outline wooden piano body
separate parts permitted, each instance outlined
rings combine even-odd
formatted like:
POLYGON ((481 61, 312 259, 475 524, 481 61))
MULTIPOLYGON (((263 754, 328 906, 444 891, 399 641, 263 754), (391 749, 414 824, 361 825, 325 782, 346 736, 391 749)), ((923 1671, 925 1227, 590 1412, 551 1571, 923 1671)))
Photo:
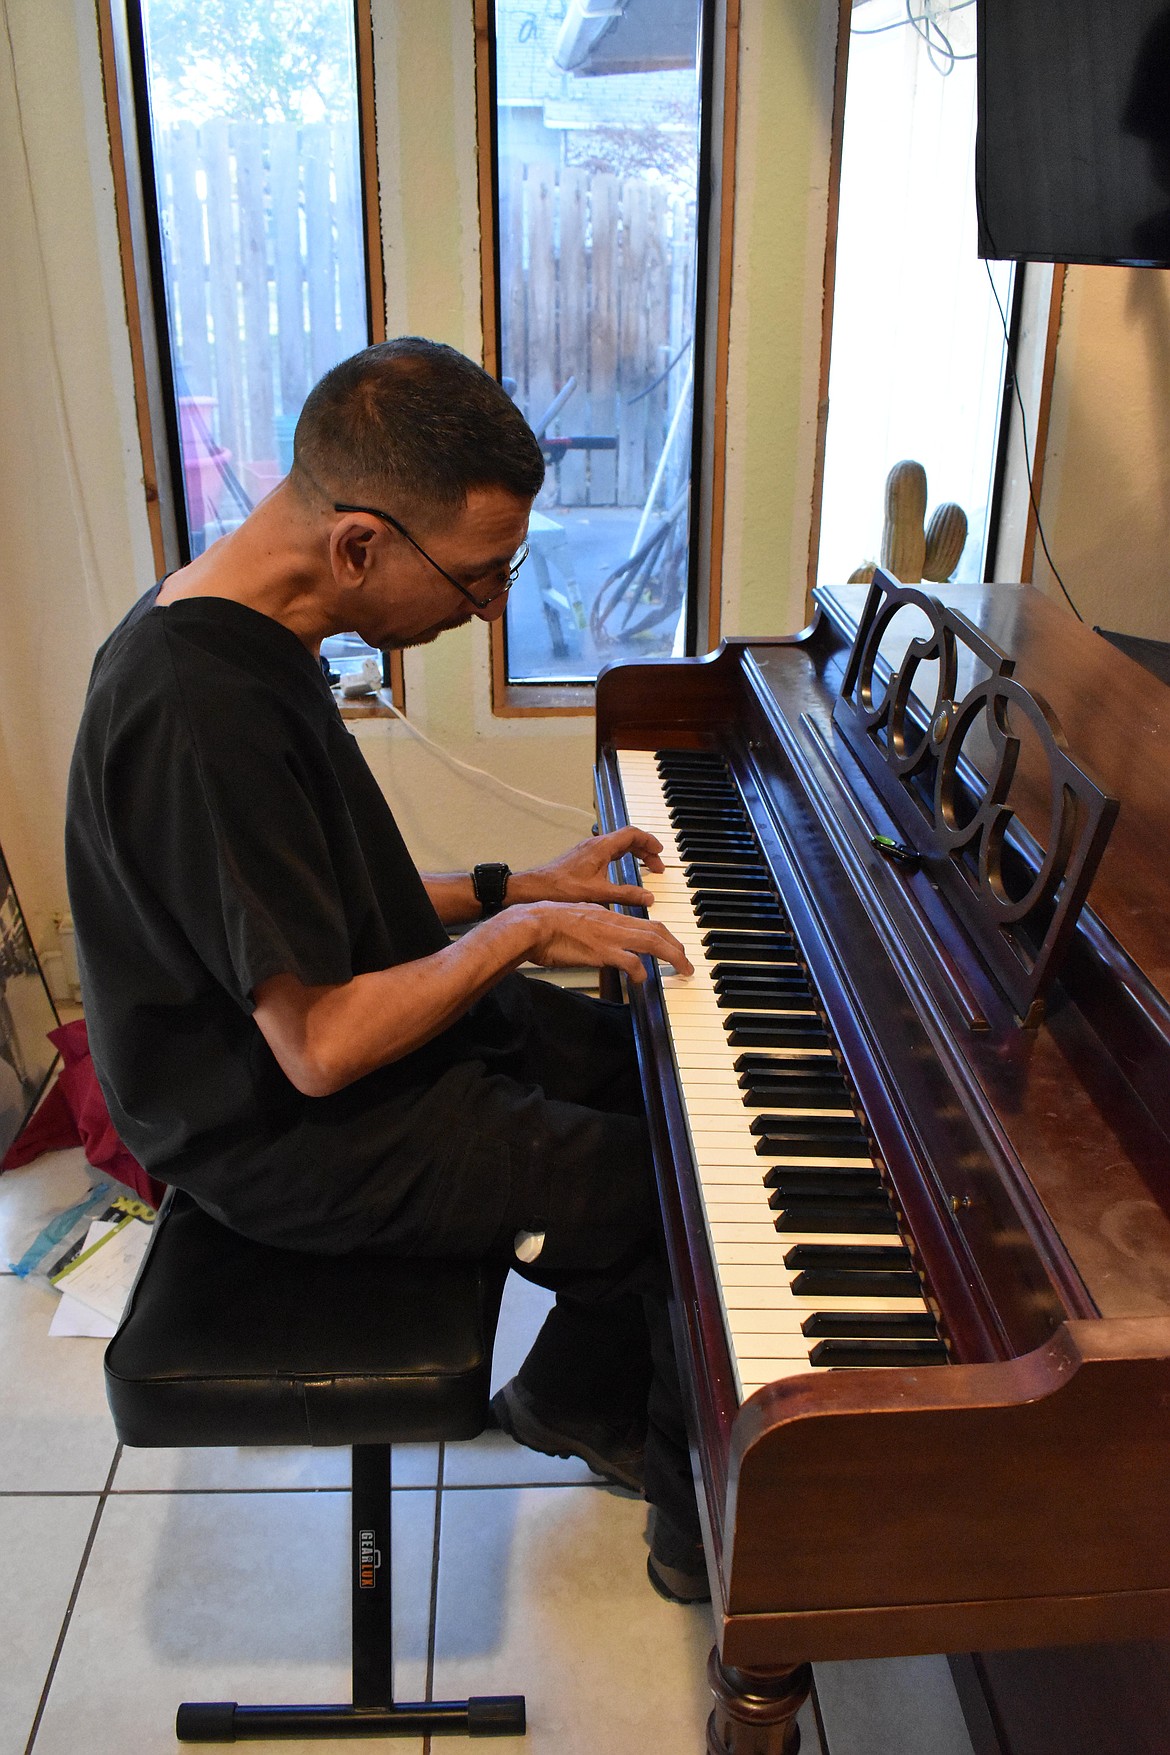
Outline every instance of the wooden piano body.
MULTIPOLYGON (((719 748, 749 811, 877 1146, 954 1362, 935 1369, 840 1370, 778 1381, 740 1404, 657 975, 631 993, 677 1301, 676 1318, 718 1625, 710 1751, 789 1751, 808 1660, 990 1650, 1158 1637, 1170 1623, 1170 691, 1030 587, 949 587, 938 591, 1015 660, 1015 677, 1051 704, 1071 751, 1121 807, 1053 986, 1025 1025, 937 885, 937 868, 892 864, 872 845, 873 834, 903 835, 833 717, 867 594, 863 586, 824 593, 814 624, 793 638, 726 642, 711 658, 618 665, 602 673, 597 693, 598 799, 603 827, 627 820, 614 752, 622 749, 719 748)), ((1012 785, 1011 805, 1043 849, 1051 838, 1049 753, 1026 736, 1012 785)), ((978 726, 966 752, 981 769, 978 726)))

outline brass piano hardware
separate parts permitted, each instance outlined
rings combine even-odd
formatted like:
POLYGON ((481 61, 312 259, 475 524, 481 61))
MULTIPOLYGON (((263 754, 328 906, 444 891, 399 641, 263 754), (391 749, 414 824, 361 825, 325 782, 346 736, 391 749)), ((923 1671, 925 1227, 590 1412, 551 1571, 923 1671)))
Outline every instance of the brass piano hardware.
POLYGON ((943 744, 951 727, 955 710, 954 702, 944 701, 938 707, 934 715, 931 725, 931 739, 934 744, 939 745, 943 744))
POLYGON ((950 1201, 952 1211, 957 1214, 974 1206, 973 1198, 968 1194, 963 1195, 952 1195, 950 1201))
POLYGON ((962 614, 877 569, 832 717, 909 844, 930 867, 933 879, 1026 1027, 1038 1023, 1045 993, 1057 974, 1119 807, 1071 757, 1057 718, 1045 701, 1013 678, 1014 661, 962 614), (1025 721, 1041 747, 1048 773, 1047 848, 1041 850, 1021 828, 1011 798, 1020 747, 1019 720, 1025 721), (929 619, 930 633, 912 639, 887 684, 881 678, 880 645, 896 616, 909 608, 929 619), (963 757, 963 744, 971 733, 987 737, 993 768, 982 780, 982 797, 973 797, 963 757), (955 703, 960 647, 989 673, 955 703), (917 702, 912 691, 921 668, 937 666, 934 704, 917 702))

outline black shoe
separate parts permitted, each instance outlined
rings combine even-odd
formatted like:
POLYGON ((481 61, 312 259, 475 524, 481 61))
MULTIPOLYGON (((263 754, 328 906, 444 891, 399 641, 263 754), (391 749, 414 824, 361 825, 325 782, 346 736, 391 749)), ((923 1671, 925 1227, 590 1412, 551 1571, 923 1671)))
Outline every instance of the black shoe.
POLYGON ((668 1601, 684 1604, 710 1602, 711 1594, 702 1540, 687 1535, 658 1509, 654 1508, 651 1515, 651 1551, 647 1558, 647 1571, 650 1582, 658 1594, 668 1601))
POLYGON ((545 1455, 583 1460, 592 1471, 607 1480, 641 1495, 644 1489, 642 1444, 628 1433, 617 1432, 597 1422, 579 1420, 538 1404, 514 1378, 492 1398, 491 1405, 498 1426, 516 1441, 545 1455))

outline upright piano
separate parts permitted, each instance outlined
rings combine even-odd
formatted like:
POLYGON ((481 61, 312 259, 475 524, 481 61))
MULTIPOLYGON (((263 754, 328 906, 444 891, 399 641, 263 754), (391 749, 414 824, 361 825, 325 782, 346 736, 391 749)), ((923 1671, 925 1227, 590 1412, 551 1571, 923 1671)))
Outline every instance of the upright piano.
POLYGON ((631 996, 675 1293, 675 1318, 717 1628, 708 1755, 792 1755, 811 1661, 934 1653, 989 1653, 1161 1638, 1170 1620, 1170 690, 1028 586, 906 588, 879 571, 872 585, 819 591, 812 626, 789 638, 726 641, 711 657, 616 664, 598 678, 596 790, 602 828, 634 822, 661 837, 666 865, 650 912, 683 939, 697 973, 686 981, 659 965, 631 996))

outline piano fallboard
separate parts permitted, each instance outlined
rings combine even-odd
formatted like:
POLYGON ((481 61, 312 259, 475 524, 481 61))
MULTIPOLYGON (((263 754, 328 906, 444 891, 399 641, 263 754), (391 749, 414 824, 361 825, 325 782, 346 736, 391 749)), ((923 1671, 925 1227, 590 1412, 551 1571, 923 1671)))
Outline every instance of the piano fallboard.
MULTIPOLYGON (((1161 1483, 1170 1429, 1170 977, 1164 928, 1170 831, 1170 694, 1102 642, 1024 587, 954 593, 966 613, 1017 655, 1017 675, 1044 689, 1073 744, 1120 800, 1119 818, 1043 1020, 1025 1030, 923 872, 893 866, 870 843, 895 828, 833 724, 833 709, 864 592, 833 593, 810 628, 785 640, 729 642, 710 658, 614 666, 599 679, 597 793, 604 828, 627 821, 621 750, 717 750, 734 780, 873 1140, 908 1243, 951 1352, 947 1365, 798 1372, 741 1399, 659 975, 630 991, 676 1294, 676 1316, 725 1662, 758 1667, 825 1658, 1136 1637, 1162 1626, 1170 1597, 1170 1508, 1161 1483), (1095 706, 1089 737, 1083 699, 1095 706)), ((1025 751, 1019 812, 1026 828, 1042 835, 1042 776, 1029 775, 1025 751)))

